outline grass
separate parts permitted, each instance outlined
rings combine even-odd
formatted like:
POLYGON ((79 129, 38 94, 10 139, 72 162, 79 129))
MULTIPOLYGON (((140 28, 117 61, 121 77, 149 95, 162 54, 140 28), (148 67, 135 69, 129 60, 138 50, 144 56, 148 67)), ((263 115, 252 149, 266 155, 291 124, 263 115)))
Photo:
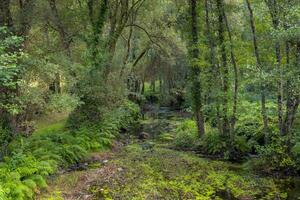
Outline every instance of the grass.
POLYGON ((35 130, 34 134, 43 134, 51 132, 56 133, 54 132, 59 132, 63 130, 65 128, 66 120, 62 120, 62 121, 57 122, 50 125, 45 125, 38 127, 36 131, 35 130))
POLYGON ((41 133, 53 131, 54 132, 60 131, 64 129, 68 116, 68 114, 58 113, 57 113, 50 116, 45 116, 38 120, 36 124, 36 129, 34 133, 35 134, 39 134, 41 133))
POLYGON ((74 171, 74 172, 63 174, 52 179, 47 180, 50 187, 49 187, 43 192, 39 198, 40 199, 48 200, 53 199, 58 200, 56 199, 62 198, 62 194, 61 191, 69 191, 69 192, 73 191, 76 186, 80 180, 78 179, 83 176, 83 172, 79 171, 74 171))

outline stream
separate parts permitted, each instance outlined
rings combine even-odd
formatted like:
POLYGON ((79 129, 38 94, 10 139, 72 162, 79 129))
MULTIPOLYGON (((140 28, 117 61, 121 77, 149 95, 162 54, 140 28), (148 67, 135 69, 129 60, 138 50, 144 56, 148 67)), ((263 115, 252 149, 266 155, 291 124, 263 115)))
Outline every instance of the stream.
MULTIPOLYGON (((156 127, 150 124, 150 128, 148 127, 147 131, 151 132, 152 137, 154 138, 158 136, 160 130, 169 131, 173 129, 171 128, 175 128, 169 123, 173 121, 177 121, 179 122, 185 119, 190 118, 193 116, 189 113, 176 110, 172 110, 171 108, 167 107, 157 107, 153 109, 155 114, 154 114, 150 112, 150 116, 148 113, 148 118, 156 119, 160 121, 156 127), (165 127, 160 127, 160 126, 164 126, 165 127)), ((283 178, 271 177, 267 177, 272 179, 280 189, 281 191, 286 193, 287 195, 287 200, 296 200, 300 199, 300 177, 296 176, 297 177, 291 176, 287 176, 283 178)), ((244 173, 248 173, 248 169, 244 169, 244 164, 246 161, 242 163, 229 163, 233 165, 230 169, 237 172, 242 174, 244 173)), ((205 157, 204 157, 204 159, 210 159, 205 157)), ((266 176, 259 175, 259 176, 264 177, 266 176)), ((204 156, 202 155, 198 155, 202 157, 204 156)))
POLYGON ((94 200, 166 200, 181 200, 194 199, 207 200, 211 199, 216 200, 227 200, 280 199, 295 200, 300 199, 300 177, 289 177, 278 179, 274 177, 267 176, 263 176, 245 167, 245 163, 233 163, 228 161, 212 159, 196 153, 192 152, 179 151, 172 149, 168 143, 160 140, 160 136, 165 133, 174 133, 174 129, 184 120, 191 117, 189 113, 171 109, 166 107, 153 107, 153 109, 146 113, 142 122, 142 131, 149 134, 149 138, 144 140, 140 140, 129 134, 125 134, 116 143, 110 151, 92 153, 89 158, 80 165, 64 172, 50 180, 48 191, 39 199, 94 200))

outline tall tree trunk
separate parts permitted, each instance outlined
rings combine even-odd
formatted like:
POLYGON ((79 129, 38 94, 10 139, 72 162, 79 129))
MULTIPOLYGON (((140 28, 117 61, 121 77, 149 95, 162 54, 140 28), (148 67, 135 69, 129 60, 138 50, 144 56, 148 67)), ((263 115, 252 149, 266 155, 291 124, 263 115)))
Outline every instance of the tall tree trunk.
MULTIPOLYGON (((288 80, 287 87, 288 87, 287 90, 290 91, 287 96, 286 109, 285 120, 284 118, 283 129, 284 133, 289 134, 290 134, 292 128, 294 123, 297 112, 300 102, 300 93, 298 88, 293 88, 291 80, 288 80)), ((299 67, 298 66, 300 62, 300 42, 297 42, 296 44, 295 55, 295 66, 299 67)), ((290 51, 288 43, 286 48, 287 54, 287 61, 289 61, 289 53, 290 51)))
POLYGON ((261 81, 260 85, 261 93, 261 112, 263 120, 264 130, 264 132, 266 141, 267 143, 269 139, 268 132, 268 121, 266 108, 266 104, 265 85, 262 79, 262 71, 263 73, 262 64, 260 58, 259 50, 258 48, 256 30, 254 20, 253 11, 249 0, 246 0, 248 11, 249 11, 250 25, 252 33, 252 37, 254 49, 254 53, 256 58, 256 62, 258 70, 260 70, 261 81))
POLYGON ((236 120, 238 97, 238 69, 235 57, 234 51, 234 47, 232 37, 232 35, 227 18, 225 11, 223 14, 224 16, 226 27, 227 30, 230 43, 230 53, 231 61, 233 66, 234 72, 234 86, 233 103, 231 121, 231 136, 232 142, 234 139, 234 134, 236 121, 237 119, 236 120))
POLYGON ((55 76, 55 81, 52 81, 54 82, 50 84, 49 89, 53 94, 60 94, 61 92, 61 78, 59 73, 56 73, 55 76))
POLYGON ((144 95, 145 91, 145 79, 143 75, 143 78, 142 83, 141 94, 144 95))
POLYGON ((211 22, 210 13, 211 7, 211 3, 209 0, 205 0, 205 14, 206 30, 206 34, 208 38, 209 54, 209 67, 208 74, 209 72, 207 83, 208 81, 207 95, 206 93, 207 100, 206 100, 208 104, 211 103, 211 97, 210 99, 211 91, 211 90, 214 84, 211 80, 217 75, 216 56, 216 47, 213 36, 211 28, 212 23, 211 22))
POLYGON ((10 0, 1 0, 0 3, 0 27, 3 26, 7 26, 8 28, 12 28, 13 26, 13 22, 10 10, 10 0))
POLYGON ((71 43, 71 39, 64 26, 60 18, 57 8, 56 4, 56 0, 48 0, 51 10, 53 18, 53 22, 55 25, 60 36, 60 37, 62 44, 63 47, 66 52, 67 55, 70 61, 72 60, 71 53, 71 49, 70 47, 71 43))
POLYGON ((286 134, 283 131, 283 86, 284 88, 283 79, 283 71, 281 61, 280 43, 277 41, 276 40, 275 49, 277 63, 279 70, 278 68, 279 74, 278 91, 277 99, 278 115, 278 125, 281 135, 282 135, 286 134))
MULTIPOLYGON (((277 100, 278 116, 278 127, 280 131, 281 135, 285 134, 283 131, 283 71, 281 62, 282 58, 281 55, 280 42, 277 40, 276 39, 275 45, 275 49, 276 63, 277 61, 279 79, 278 84, 277 100)), ((277 1, 275 0, 269 1, 271 0, 265 0, 265 2, 267 5, 268 6, 272 21, 272 25, 275 30, 278 30, 279 28, 279 18, 278 14, 279 10, 277 3, 277 1)))
POLYGON ((202 89, 200 77, 201 73, 201 70, 199 64, 197 63, 200 56, 199 47, 198 49, 199 39, 198 21, 197 4, 197 0, 190 0, 190 4, 191 24, 191 43, 193 46, 190 53, 191 53, 192 62, 191 65, 191 76, 192 86, 191 90, 192 94, 193 106, 199 136, 202 137, 205 133, 204 122, 204 118, 202 100, 202 89))
POLYGON ((217 122, 216 126, 218 129, 220 134, 223 134, 221 115, 220 110, 220 106, 221 102, 219 96, 211 98, 211 91, 215 89, 213 86, 217 87, 221 87, 222 86, 221 79, 221 75, 217 61, 216 54, 216 46, 215 39, 213 33, 213 21, 212 23, 213 17, 210 17, 210 12, 212 12, 212 2, 209 0, 205 0, 205 12, 206 30, 206 34, 208 37, 208 45, 210 50, 209 53, 209 63, 210 65, 208 73, 209 73, 208 80, 207 79, 208 84, 207 93, 207 103, 210 104, 213 102, 215 104, 214 107, 216 112, 216 116, 217 122), (213 83, 212 81, 213 79, 217 80, 213 83))
MULTIPOLYGON (((8 27, 9 30, 12 31, 13 23, 10 10, 10 0, 1 0, 0 3, 0 27, 8 27)), ((9 122, 7 122, 9 119, 9 115, 7 111, 5 109, 1 108, 0 107, 0 128, 2 128, 1 126, 9 126, 9 122)), ((9 89, 5 86, 1 84, 0 87, 0 96, 6 101, 8 98, 8 93, 10 93, 9 89)), ((1 33, 1 40, 6 38, 7 35, 6 34, 2 35, 1 33)), ((3 147, 3 152, 7 150, 3 147)), ((5 104, 7 102, 0 102, 5 104)))
POLYGON ((224 10, 224 4, 223 0, 217 0, 218 18, 218 33, 220 50, 221 58, 221 65, 222 65, 221 69, 223 81, 223 86, 222 91, 223 89, 222 100, 222 112, 223 128, 223 132, 224 136, 229 137, 230 135, 230 128, 228 116, 228 101, 229 81, 229 72, 227 62, 226 48, 224 32, 225 32, 224 21, 224 14, 223 16, 224 10))
POLYGON ((154 78, 151 82, 151 88, 153 93, 155 93, 156 89, 156 82, 155 84, 156 80, 154 78))
POLYGON ((113 59, 115 53, 116 47, 117 42, 123 31, 129 19, 129 0, 123 0, 121 3, 117 2, 114 3, 114 8, 110 10, 110 28, 107 42, 105 46, 106 49, 108 54, 107 59, 104 65, 104 77, 108 77, 109 73, 111 72, 111 68, 113 59))
POLYGON ((107 18, 108 6, 109 1, 105 0, 101 1, 101 4, 98 12, 96 14, 95 11, 94 7, 95 3, 94 0, 88 0, 87 4, 89 17, 90 18, 90 22, 92 26, 92 34, 91 41, 88 42, 88 48, 91 52, 91 60, 93 68, 93 70, 96 69, 101 68, 103 63, 102 56, 98 56, 103 52, 100 51, 101 39, 105 23, 107 18))
MULTIPOLYGON (((63 49, 64 49, 68 58, 71 63, 72 61, 72 57, 70 45, 71 45, 71 39, 64 26, 60 18, 57 8, 56 4, 56 0, 47 0, 49 1, 49 5, 52 13, 53 18, 53 22, 55 25, 59 34, 63 49)), ((54 86, 54 92, 57 93, 61 93, 61 85, 60 81, 61 81, 59 72, 55 74, 55 79, 53 84, 54 86)), ((75 77, 75 72, 73 72, 72 73, 75 77)))
MULTIPOLYGON (((126 50, 127 48, 126 54, 123 60, 123 64, 120 71, 120 78, 122 78, 124 74, 124 71, 129 61, 130 61, 131 47, 132 46, 131 43, 133 32, 133 26, 130 26, 128 39, 124 39, 126 40, 126 50)), ((132 22, 130 23, 133 23, 133 19, 132 22)))
MULTIPOLYGON (((27 37, 29 33, 31 27, 32 13, 34 5, 33 0, 20 0, 19 3, 20 9, 18 15, 19 24, 18 29, 14 26, 10 8, 10 0, 1 0, 0 3, 0 26, 7 26, 10 32, 23 38, 24 42, 23 40, 24 47, 21 48, 26 48, 26 45, 27 37)), ((15 136, 20 132, 19 129, 19 125, 23 119, 23 118, 18 115, 16 115, 10 114, 5 111, 7 113, 4 120, 8 122, 9 126, 13 132, 13 136, 15 136)), ((16 84, 14 89, 8 89, 4 87, 4 88, 8 94, 14 96, 17 98, 20 94, 19 88, 19 84, 17 83, 16 84)), ((21 79, 19 74, 15 74, 13 78, 16 83, 17 81, 21 79)), ((18 52, 21 50, 18 48, 11 48, 10 51, 13 53, 18 52)), ((0 88, 1 91, 3 89, 1 88, 0 88)))
POLYGON ((275 46, 275 51, 278 68, 279 73, 278 90, 277 100, 278 112, 278 127, 280 131, 281 135, 282 135, 286 134, 283 131, 283 86, 284 88, 283 81, 283 71, 281 61, 280 43, 277 40, 275 46))
POLYGON ((33 18, 32 11, 33 13, 34 4, 34 0, 21 0, 20 3, 20 13, 19 17, 20 25, 21 25, 17 32, 18 32, 18 35, 24 37, 25 41, 25 45, 26 43, 26 36, 28 35, 31 28, 31 23, 33 18))
POLYGON ((160 75, 159 80, 159 90, 161 95, 163 91, 163 86, 162 88, 163 84, 162 78, 160 75))

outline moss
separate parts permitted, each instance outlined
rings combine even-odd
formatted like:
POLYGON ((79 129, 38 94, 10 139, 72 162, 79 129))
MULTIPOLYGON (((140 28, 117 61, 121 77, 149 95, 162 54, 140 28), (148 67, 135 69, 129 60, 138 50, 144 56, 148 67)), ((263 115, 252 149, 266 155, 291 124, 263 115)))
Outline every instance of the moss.
POLYGON ((92 188, 96 191, 105 191, 110 198, 115 199, 201 199, 221 199, 228 195, 238 199, 273 199, 278 196, 283 196, 271 179, 258 178, 249 173, 241 174, 231 170, 231 166, 225 162, 208 160, 200 158, 193 154, 185 153, 167 149, 154 147, 152 150, 143 150, 142 145, 135 144, 127 147, 118 156, 112 163, 125 170, 114 178, 107 182, 99 180, 92 188))

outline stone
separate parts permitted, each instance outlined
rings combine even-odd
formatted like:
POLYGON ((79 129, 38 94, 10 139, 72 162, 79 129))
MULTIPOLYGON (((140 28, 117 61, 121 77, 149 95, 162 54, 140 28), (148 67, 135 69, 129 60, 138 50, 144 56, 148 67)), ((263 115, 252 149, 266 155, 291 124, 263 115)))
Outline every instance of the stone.
POLYGON ((117 170, 120 172, 124 171, 123 170, 123 168, 118 168, 117 170))
POLYGON ((151 135, 145 132, 141 132, 138 137, 140 140, 144 140, 149 138, 150 136, 151 135))

